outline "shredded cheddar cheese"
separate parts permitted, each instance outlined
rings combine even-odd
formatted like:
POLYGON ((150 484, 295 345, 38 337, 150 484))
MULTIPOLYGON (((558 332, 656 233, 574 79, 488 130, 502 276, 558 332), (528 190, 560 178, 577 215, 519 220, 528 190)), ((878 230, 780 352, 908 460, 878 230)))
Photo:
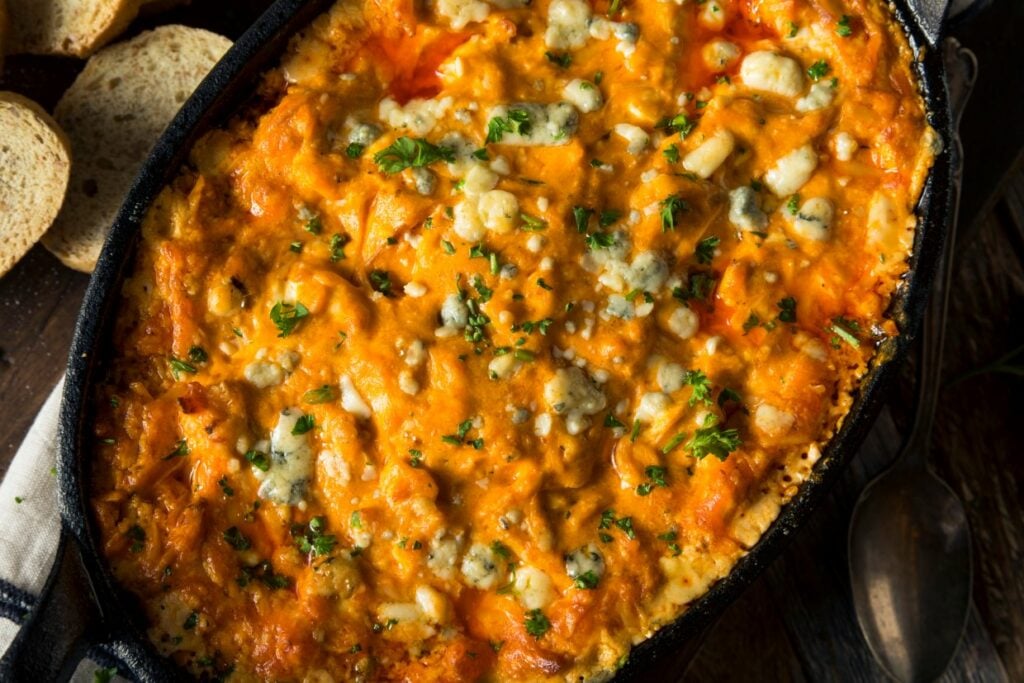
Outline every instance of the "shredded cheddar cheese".
POLYGON ((906 266, 914 231, 914 208, 937 145, 912 76, 910 49, 882 2, 871 0, 744 1, 566 0, 342 0, 300 34, 233 120, 198 141, 185 168, 152 205, 120 306, 111 368, 98 397, 92 501, 106 555, 119 581, 140 599, 156 647, 195 675, 247 680, 587 680, 608 676, 638 642, 681 614, 750 549, 801 484, 840 423, 880 341, 899 332, 885 312, 906 266))

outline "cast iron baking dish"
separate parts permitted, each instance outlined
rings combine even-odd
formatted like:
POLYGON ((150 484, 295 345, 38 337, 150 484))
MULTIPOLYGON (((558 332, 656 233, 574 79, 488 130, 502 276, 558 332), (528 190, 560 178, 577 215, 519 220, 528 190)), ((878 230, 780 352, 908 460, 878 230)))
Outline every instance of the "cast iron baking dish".
MULTIPOLYGON (((275 64, 293 35, 331 5, 335 0, 279 0, 244 34, 188 100, 153 149, 120 210, 91 279, 79 316, 69 358, 59 425, 58 481, 62 532, 55 563, 42 596, 0 665, 0 680, 43 681, 66 680, 89 649, 96 646, 122 663, 121 669, 142 681, 187 680, 188 674, 157 653, 146 638, 144 620, 132 597, 119 588, 99 550, 99 536, 88 506, 89 447, 95 381, 103 377, 122 280, 131 268, 143 218, 156 195, 178 172, 197 138, 224 122, 251 93, 261 74, 275 64)), ((706 627, 772 561, 828 491, 869 430, 920 323, 944 241, 952 205, 951 127, 938 27, 934 19, 936 0, 893 0, 893 11, 920 60, 915 65, 931 124, 945 142, 925 185, 917 210, 918 224, 909 270, 892 304, 891 314, 902 333, 886 341, 876 361, 861 385, 850 413, 816 465, 813 474, 754 547, 734 568, 681 616, 634 649, 615 682, 677 679, 695 650, 706 627)))

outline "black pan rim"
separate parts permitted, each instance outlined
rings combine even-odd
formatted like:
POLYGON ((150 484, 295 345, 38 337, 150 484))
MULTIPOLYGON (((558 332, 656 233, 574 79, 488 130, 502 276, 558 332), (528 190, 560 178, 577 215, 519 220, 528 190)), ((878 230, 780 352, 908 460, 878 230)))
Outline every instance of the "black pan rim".
MULTIPOLYGON (((191 96, 150 153, 112 227, 86 293, 71 346, 59 421, 58 488, 63 531, 77 543, 103 616, 109 648, 142 680, 179 680, 185 672, 158 654, 141 628, 136 609, 127 593, 118 586, 99 550, 98 537, 88 503, 86 460, 91 395, 124 273, 130 266, 141 221, 156 195, 178 171, 194 141, 211 126, 225 123, 241 93, 252 92, 247 76, 259 75, 277 61, 292 35, 332 4, 335 0, 278 0, 236 43, 191 96)), ((916 336, 943 245, 952 207, 951 122, 941 54, 931 46, 904 0, 893 0, 890 7, 918 57, 914 66, 931 125, 944 141, 923 188, 917 209, 918 224, 907 274, 890 311, 900 330, 862 380, 853 404, 808 479, 750 551, 682 614, 633 648, 615 681, 640 680, 665 664, 708 625, 771 563, 830 490, 865 437, 894 382, 899 367, 916 336)))

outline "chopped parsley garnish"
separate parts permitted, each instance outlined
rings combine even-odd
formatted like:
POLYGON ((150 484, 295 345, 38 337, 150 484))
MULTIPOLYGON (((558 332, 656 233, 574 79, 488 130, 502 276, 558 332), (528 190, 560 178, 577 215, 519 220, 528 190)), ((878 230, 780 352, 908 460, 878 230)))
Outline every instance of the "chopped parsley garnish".
POLYGON ((388 174, 398 173, 407 168, 421 168, 438 161, 454 162, 454 150, 450 147, 434 145, 422 138, 410 138, 402 135, 391 145, 378 152, 374 156, 374 161, 382 171, 388 174))
POLYGON ((793 194, 788 200, 786 204, 786 208, 788 212, 792 215, 796 216, 799 210, 800 194, 793 194))
POLYGON ((574 206, 572 209, 573 216, 577 231, 580 233, 586 233, 591 215, 594 213, 594 210, 581 206, 574 206))
POLYGON ((624 517, 616 520, 615 525, 624 532, 627 537, 631 540, 636 540, 636 534, 633 525, 632 517, 624 517))
POLYGON ((354 159, 361 157, 365 149, 365 145, 358 143, 353 142, 349 144, 346 148, 345 152, 348 157, 354 159))
POLYGON ((749 331, 758 326, 761 322, 759 316, 755 313, 751 312, 747 319, 743 324, 742 328, 745 336, 749 331))
POLYGON ((692 131, 697 123, 690 120, 686 113, 681 113, 669 118, 664 119, 657 124, 656 128, 664 129, 667 134, 679 133, 680 137, 685 139, 692 131))
POLYGON ((291 252, 297 253, 301 253, 303 246, 302 242, 298 241, 294 241, 289 244, 289 248, 291 252))
POLYGON ((645 473, 654 483, 656 485, 660 487, 667 487, 668 485, 665 479, 665 475, 667 474, 667 469, 660 466, 649 466, 645 468, 645 473))
POLYGON ((193 365, 185 361, 179 359, 172 356, 168 361, 173 375, 175 379, 179 378, 180 373, 188 373, 193 374, 197 373, 197 368, 193 365))
POLYGON ((287 576, 275 573, 270 562, 265 559, 252 568, 243 568, 239 577, 236 578, 236 582, 239 586, 244 587, 248 585, 254 578, 268 587, 272 589, 282 589, 291 586, 291 579, 287 576))
POLYGON ((711 405, 711 383, 707 376, 700 370, 691 370, 686 372, 684 379, 685 383, 692 387, 693 391, 689 400, 689 406, 694 406, 698 401, 702 401, 706 405, 711 405))
POLYGON ((739 404, 742 402, 742 398, 739 393, 732 389, 728 388, 723 388, 718 397, 717 404, 722 408, 727 402, 731 401, 739 404))
POLYGON ((587 571, 575 577, 574 583, 577 588, 587 590, 592 590, 596 588, 599 583, 600 578, 594 571, 587 571))
POLYGON ((633 423, 630 435, 630 442, 635 443, 640 435, 641 429, 641 423, 639 419, 635 419, 633 423))
POLYGON ((791 20, 788 24, 790 30, 787 36, 788 38, 792 38, 796 36, 799 30, 799 26, 791 20))
POLYGON ((827 75, 830 71, 830 66, 826 60, 818 60, 811 65, 807 70, 807 73, 811 80, 817 82, 827 75))
POLYGON ((661 450, 662 454, 666 455, 670 453, 684 441, 687 435, 684 433, 679 433, 672 437, 661 450))
POLYGON ((127 530, 126 534, 132 542, 128 550, 135 555, 143 551, 145 547, 146 534, 143 528, 138 525, 133 525, 127 530))
POLYGON ((198 624, 198 613, 192 612, 186 619, 181 627, 185 630, 193 630, 198 624))
POLYGON ((572 56, 568 53, 554 53, 550 51, 546 51, 545 56, 549 62, 558 66, 563 69, 567 69, 572 63, 572 56))
POLYGON ((471 440, 467 440, 468 433, 473 427, 473 419, 470 418, 463 421, 457 427, 456 434, 442 435, 442 441, 451 445, 457 446, 467 444, 478 450, 482 450, 485 441, 481 438, 471 440))
POLYGON ((490 323, 490 318, 480 310, 478 302, 472 298, 466 297, 465 303, 469 311, 469 314, 464 333, 464 338, 471 343, 477 343, 483 341, 486 335, 486 325, 490 323))
POLYGON ((608 16, 611 17, 615 16, 617 13, 621 11, 622 0, 611 0, 608 11, 608 16))
POLYGON ((859 348, 861 341, 854 335, 861 330, 858 322, 847 319, 841 316, 832 319, 830 330, 839 338, 833 338, 833 346, 838 348, 838 340, 841 339, 854 348, 859 348))
POLYGON ((315 425, 315 418, 311 415, 306 414, 299 417, 291 431, 291 435, 301 435, 307 433, 313 429, 315 425))
POLYGON ((713 455, 722 461, 726 460, 729 454, 737 449, 742 442, 736 429, 719 429, 718 424, 718 418, 713 414, 708 414, 705 418, 703 427, 698 428, 694 436, 685 446, 692 456, 699 460, 709 455, 713 455))
POLYGON ((777 317, 779 321, 787 323, 796 323, 796 300, 792 297, 786 297, 776 303, 780 311, 777 317))
POLYGON ((278 337, 285 337, 291 334, 301 320, 309 315, 309 310, 300 302, 293 303, 283 302, 277 302, 270 311, 270 318, 279 331, 278 337))
POLYGON ((337 540, 335 536, 325 534, 326 524, 325 518, 321 516, 312 517, 306 530, 301 530, 296 542, 298 549, 304 554, 316 556, 321 556, 329 554, 336 544, 337 540))
MULTIPOLYGON (((668 484, 665 478, 667 472, 666 468, 659 466, 649 466, 645 468, 645 474, 650 481, 638 485, 636 489, 636 493, 641 496, 645 496, 649 495, 655 486, 660 487, 667 488, 668 484)), ((677 435, 670 443, 670 447, 665 447, 669 450, 663 449, 663 453, 666 453, 677 445, 685 438, 685 435, 677 435)), ((632 529, 632 524, 630 520, 630 532, 632 529)))
POLYGON ((217 482, 226 497, 233 497, 234 493, 234 489, 230 485, 228 481, 226 474, 217 482))
POLYGON ((251 450, 246 452, 244 458, 253 466, 264 472, 268 471, 270 467, 270 461, 267 454, 256 450, 251 450))
POLYGON ((532 126, 529 112, 523 109, 513 109, 509 110, 507 116, 490 118, 486 140, 487 144, 500 142, 506 132, 518 135, 528 135, 532 126))
POLYGON ((335 389, 329 385, 320 386, 322 387, 305 392, 302 398, 303 402, 309 404, 320 404, 327 403, 335 399, 337 395, 335 389))
POLYGON ((851 37, 853 30, 850 23, 851 19, 850 16, 843 14, 837 24, 836 33, 841 37, 851 37))
POLYGON ((676 218, 679 213, 688 210, 688 203, 677 195, 674 194, 667 197, 660 202, 662 231, 665 232, 676 229, 676 218))
POLYGON ((442 245, 445 252, 449 255, 453 255, 457 252, 454 246, 450 241, 446 240, 442 240, 442 245))
POLYGON ((716 237, 708 237, 698 242, 695 252, 698 262, 702 264, 710 264, 714 257, 716 248, 720 245, 720 238, 716 237))
POLYGON ((601 211, 599 218, 599 225, 603 228, 608 227, 615 223, 621 216, 623 212, 613 209, 608 209, 601 211))
POLYGON ((538 286, 547 291, 552 291, 554 288, 550 285, 542 278, 538 278, 537 282, 538 286))
POLYGON ((415 449, 409 449, 408 452, 410 454, 410 458, 409 463, 411 467, 415 468, 419 468, 422 466, 423 454, 421 450, 415 449))
POLYGON ((680 546, 676 542, 678 538, 677 531, 671 530, 658 535, 657 539, 667 543, 673 557, 679 556, 682 551, 680 546))
POLYGON ((517 325, 513 325, 512 330, 513 332, 521 330, 527 334, 531 334, 535 331, 539 332, 542 335, 546 335, 549 328, 555 321, 551 318, 546 318, 536 321, 526 321, 517 325))
POLYGON ((473 285, 479 296, 480 303, 486 303, 493 297, 493 289, 486 286, 481 276, 476 275, 473 281, 473 285))
POLYGON ((540 609, 531 609, 526 614, 525 628, 528 634, 538 639, 545 635, 551 629, 551 623, 540 609))
POLYGON ((183 457, 189 454, 189 448, 185 439, 180 439, 175 445, 172 451, 171 451, 161 459, 165 461, 179 457, 183 457))
POLYGON ((680 155, 678 147, 676 144, 670 144, 666 149, 662 150, 663 155, 668 162, 673 164, 676 163, 680 160, 680 155))
POLYGON ((606 416, 603 423, 605 427, 613 429, 618 428, 625 429, 626 425, 622 422, 613 414, 609 412, 606 416))
POLYGON ((603 80, 604 76, 604 71, 597 71, 594 75, 593 80, 596 85, 600 85, 603 80))
POLYGON ((585 240, 588 248, 594 250, 611 247, 615 244, 616 240, 615 236, 611 234, 600 232, 595 232, 588 235, 585 240))
POLYGON ((196 363, 203 363, 208 361, 208 353, 201 347, 193 344, 188 351, 188 357, 191 362, 196 363))
POLYGON ((490 159, 488 152, 485 148, 479 148, 472 153, 472 156, 477 159, 483 161, 489 161, 490 159))
POLYGON ((234 549, 240 551, 251 549, 251 542, 236 526, 232 526, 223 532, 223 539, 234 549))
POLYGON ((372 289, 386 296, 392 296, 392 283, 390 278, 390 274, 386 271, 377 269, 379 270, 372 270, 368 275, 372 289))
POLYGON ((706 301, 714 288, 716 281, 714 277, 707 273, 697 272, 689 275, 686 287, 675 287, 672 292, 673 297, 681 301, 695 300, 706 301))
POLYGON ((524 231, 542 231, 546 229, 548 225, 547 221, 544 220, 526 213, 520 213, 520 219, 524 222, 519 228, 524 231))
POLYGON ((305 230, 310 233, 316 235, 320 234, 322 227, 321 219, 317 215, 308 220, 304 227, 305 230))
POLYGON ((329 261, 333 263, 345 259, 344 248, 351 239, 346 235, 335 234, 331 236, 329 243, 329 261))

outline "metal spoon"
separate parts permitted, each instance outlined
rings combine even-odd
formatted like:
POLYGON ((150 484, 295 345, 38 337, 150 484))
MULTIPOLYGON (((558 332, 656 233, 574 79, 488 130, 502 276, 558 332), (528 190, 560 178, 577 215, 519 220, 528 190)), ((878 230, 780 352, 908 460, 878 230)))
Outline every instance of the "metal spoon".
MULTIPOLYGON (((853 600, 860 628, 875 658, 895 679, 906 682, 931 681, 939 677, 947 667, 962 636, 969 611, 972 576, 970 533, 963 506, 955 493, 930 469, 928 458, 940 382, 941 362, 962 166, 962 152, 959 139, 954 140, 953 217, 926 319, 921 351, 918 401, 913 429, 895 463, 865 488, 854 510, 849 531, 848 551, 853 600)), ((944 45, 955 131, 975 79, 977 66, 974 55, 949 38, 944 45)))

